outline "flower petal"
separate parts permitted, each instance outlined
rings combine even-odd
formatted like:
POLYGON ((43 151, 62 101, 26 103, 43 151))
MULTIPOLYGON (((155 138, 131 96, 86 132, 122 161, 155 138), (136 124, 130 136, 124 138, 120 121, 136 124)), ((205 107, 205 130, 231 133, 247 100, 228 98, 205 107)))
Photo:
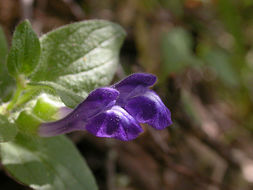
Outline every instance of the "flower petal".
POLYGON ((118 96, 119 96, 119 92, 116 90, 112 88, 106 87, 102 87, 104 88, 99 88, 91 92, 87 98, 80 104, 75 108, 74 112, 77 117, 86 118, 94 117, 97 114, 112 107, 115 103, 118 96))
POLYGON ((69 132, 76 130, 84 130, 86 122, 92 117, 93 117, 102 112, 105 110, 109 109, 114 105, 119 94, 120 93, 116 90, 112 88, 98 88, 90 93, 88 97, 72 111, 72 112, 62 119, 54 122, 45 123, 41 124, 38 131, 40 136, 53 136, 69 132))
POLYGON ((60 107, 56 114, 57 117, 58 115, 58 118, 62 118, 66 116, 72 112, 73 110, 73 109, 66 107, 60 107))
POLYGON ((119 105, 122 107, 124 107, 130 97, 131 98, 137 96, 146 92, 149 86, 152 86, 156 81, 156 76, 146 73, 137 73, 131 75, 119 82, 112 86, 113 88, 117 89, 120 93, 120 95, 117 100, 117 105, 119 105))
POLYGON ((171 118, 171 114, 169 110, 163 103, 160 98, 155 92, 151 90, 147 90, 143 95, 137 96, 130 99, 128 101, 125 107, 125 108, 129 114, 130 113, 137 121, 141 123, 145 123, 150 125, 156 129, 163 129, 172 124, 171 118))
POLYGON ((118 106, 115 106, 111 108, 111 109, 104 112, 99 115, 88 122, 86 126, 86 130, 98 137, 107 137, 114 138, 125 141, 128 141, 136 138, 143 130, 136 120, 130 115, 122 108, 118 106))
POLYGON ((119 90, 126 87, 129 89, 136 88, 138 86, 148 87, 153 85, 156 81, 157 80, 156 76, 151 74, 145 73, 135 73, 122 80, 114 85, 112 86, 115 88, 119 90))

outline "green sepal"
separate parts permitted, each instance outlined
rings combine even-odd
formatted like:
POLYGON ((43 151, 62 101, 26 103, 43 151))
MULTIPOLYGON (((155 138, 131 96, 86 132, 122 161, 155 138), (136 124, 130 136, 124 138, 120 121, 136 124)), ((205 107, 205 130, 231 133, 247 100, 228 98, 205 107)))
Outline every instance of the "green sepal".
POLYGON ((43 120, 38 117, 30 111, 26 110, 20 113, 16 121, 16 123, 20 131, 30 136, 37 136, 38 132, 38 128, 41 123, 43 123, 43 120))
POLYGON ((52 102, 50 102, 41 97, 37 100, 37 101, 36 105, 34 107, 32 112, 38 117, 45 121, 49 121, 55 119, 60 119, 58 118, 54 118, 55 114, 58 112, 59 108, 59 106, 57 106, 52 102))

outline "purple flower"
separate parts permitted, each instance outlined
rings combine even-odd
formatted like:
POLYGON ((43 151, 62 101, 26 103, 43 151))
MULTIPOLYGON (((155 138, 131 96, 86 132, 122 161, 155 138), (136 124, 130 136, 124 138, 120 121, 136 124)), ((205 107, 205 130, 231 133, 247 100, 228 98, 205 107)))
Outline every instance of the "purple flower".
POLYGON ((98 88, 90 93, 88 97, 63 119, 54 122, 44 123, 39 126, 39 135, 44 137, 53 136, 66 133, 77 130, 86 130, 98 137, 105 137, 114 138, 125 141, 128 141, 136 138, 143 130, 139 123, 148 124, 154 128, 159 130, 163 129, 172 124, 170 111, 163 103, 158 95, 153 91, 148 88, 156 82, 156 78, 154 75, 142 73, 136 73, 109 87, 98 88))

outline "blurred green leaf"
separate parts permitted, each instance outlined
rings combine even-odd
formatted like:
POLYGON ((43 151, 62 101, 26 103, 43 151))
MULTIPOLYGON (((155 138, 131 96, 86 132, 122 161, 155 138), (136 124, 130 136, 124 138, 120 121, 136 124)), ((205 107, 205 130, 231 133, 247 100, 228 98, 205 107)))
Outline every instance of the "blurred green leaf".
POLYGON ((163 6, 164 7, 168 8, 169 10, 170 11, 175 15, 180 17, 183 16, 184 12, 183 7, 183 0, 159 0, 163 6))
POLYGON ((15 124, 14 123, 10 123, 6 117, 0 114, 0 142, 5 142, 13 140, 17 133, 17 128, 15 124))
POLYGON ((202 57, 206 62, 208 65, 208 66, 212 68, 218 76, 221 81, 226 85, 230 86, 230 87, 238 85, 239 79, 239 77, 235 71, 232 64, 231 55, 230 55, 223 50, 221 49, 209 49, 211 50, 207 50, 202 56, 202 57))
POLYGON ((219 12, 223 21, 223 22, 227 29, 234 37, 236 44, 235 43, 236 47, 237 53, 241 53, 240 54, 244 52, 244 41, 242 32, 241 19, 240 14, 235 5, 233 0, 219 0, 218 3, 219 12))
POLYGON ((5 61, 5 59, 7 55, 8 51, 8 47, 7 40, 6 40, 4 32, 2 28, 1 27, 0 25, 0 65, 1 63, 0 72, 2 68, 2 65, 5 61))
POLYGON ((253 1, 251 0, 243 0, 243 2, 244 6, 249 7, 253 5, 253 1))
POLYGON ((136 1, 138 2, 141 9, 143 9, 143 8, 148 11, 150 11, 155 10, 155 9, 159 4, 160 3, 156 0, 143 0, 141 1, 136 1))
POLYGON ((192 48, 193 44, 191 35, 185 30, 182 28, 173 28, 171 31, 166 34, 162 40, 162 56, 164 72, 169 73, 175 72, 179 72, 186 68, 187 66, 200 64, 200 61, 193 55, 192 48))
POLYGON ((36 190, 98 190, 94 179, 85 161, 80 154, 71 141, 64 136, 60 136, 52 138, 42 139, 34 139, 20 134, 19 133, 14 141, 0 144, 1 161, 8 173, 22 183, 36 190))
POLYGON ((40 55, 40 43, 38 38, 36 34, 33 30, 28 20, 25 20, 17 26, 13 35, 12 44, 8 57, 7 62, 8 70, 10 74, 16 78, 18 75, 23 74, 27 76, 28 75, 34 70, 38 63, 40 55))
POLYGON ((182 96, 181 94, 182 105, 184 109, 184 110, 187 114, 192 120, 194 122, 198 125, 202 124, 201 123, 201 121, 197 111, 196 110, 194 102, 194 100, 191 93, 184 89, 182 89, 182 96))
POLYGON ((8 47, 6 37, 5 39, 5 35, 0 25, 0 102, 3 101, 7 101, 10 97, 14 88, 14 81, 11 76, 9 76, 6 66, 5 61, 8 51, 8 47))
POLYGON ((97 87, 109 84, 112 79, 117 67, 119 54, 119 50, 122 44, 125 34, 124 30, 118 25, 107 21, 97 20, 88 21, 75 23, 62 27, 42 36, 40 40, 41 41, 42 53, 39 66, 33 74, 31 80, 31 85, 36 85, 48 87, 55 90, 67 106, 74 107, 83 100, 91 90, 97 87))

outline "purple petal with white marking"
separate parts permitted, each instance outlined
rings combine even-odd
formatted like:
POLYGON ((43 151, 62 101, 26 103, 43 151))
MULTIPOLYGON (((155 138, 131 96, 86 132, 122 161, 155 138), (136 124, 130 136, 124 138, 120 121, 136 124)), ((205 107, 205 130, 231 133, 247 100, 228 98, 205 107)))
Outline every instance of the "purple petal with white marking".
POLYGON ((84 130, 86 122, 91 118, 104 111, 111 108, 115 103, 119 93, 118 91, 112 88, 98 88, 90 93, 88 97, 72 111, 72 112, 62 119, 54 122, 45 123, 41 124, 38 131, 40 136, 53 136, 69 132, 76 130, 84 130))
POLYGON ((86 130, 98 137, 104 137, 115 138, 120 140, 127 141, 135 139, 143 130, 137 121, 129 114, 122 108, 118 106, 115 106, 111 108, 111 109, 104 112, 99 115, 88 122, 86 126, 86 130))
POLYGON ((154 128, 159 130, 163 129, 172 124, 171 118, 171 114, 169 110, 163 103, 160 98, 155 92, 151 90, 147 90, 143 95, 137 96, 130 99, 128 101, 125 107, 128 113, 132 115, 137 121, 141 123, 145 123, 150 125, 154 128))

